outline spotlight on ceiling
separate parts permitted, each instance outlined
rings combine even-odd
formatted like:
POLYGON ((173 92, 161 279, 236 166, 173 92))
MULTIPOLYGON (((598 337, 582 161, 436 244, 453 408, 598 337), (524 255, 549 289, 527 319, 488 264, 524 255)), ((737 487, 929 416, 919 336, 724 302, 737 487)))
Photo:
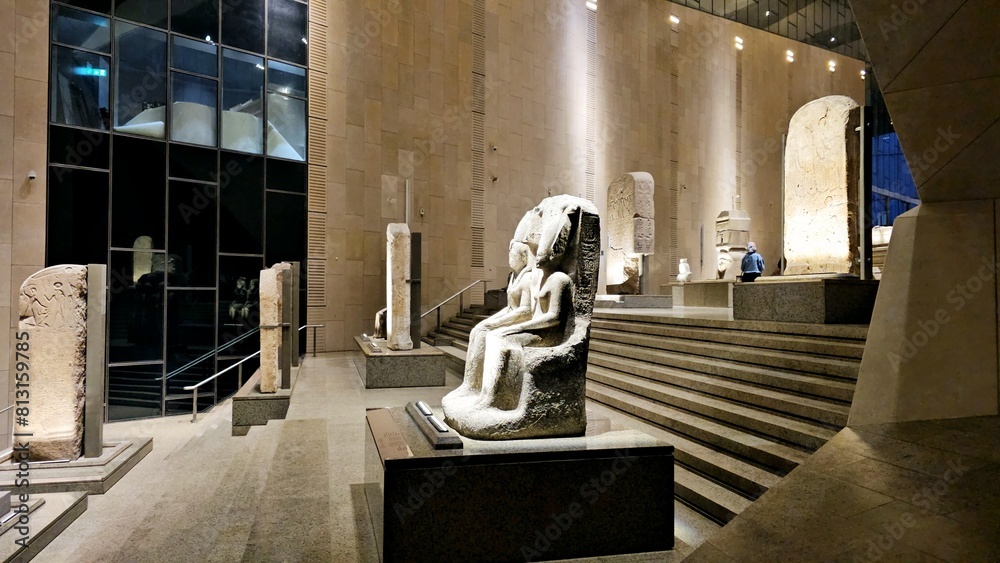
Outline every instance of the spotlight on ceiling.
POLYGON ((769 10, 768 9, 765 13, 765 17, 770 17, 772 12, 769 10))
POLYGON ((836 37, 831 37, 830 40, 831 43, 835 43, 836 41, 836 37))
POLYGON ((866 70, 862 69, 860 72, 860 76, 862 80, 865 80, 867 75, 867 74, 866 70))
POLYGON ((680 23, 680 18, 674 15, 669 15, 669 20, 671 24, 676 25, 680 23))

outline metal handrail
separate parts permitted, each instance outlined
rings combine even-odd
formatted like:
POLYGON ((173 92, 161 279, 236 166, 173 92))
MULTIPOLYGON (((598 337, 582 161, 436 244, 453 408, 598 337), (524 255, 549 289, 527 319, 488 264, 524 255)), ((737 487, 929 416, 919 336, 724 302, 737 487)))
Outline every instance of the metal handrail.
POLYGON ((16 405, 17 404, 12 404, 0 410, 0 414, 2 414, 7 411, 15 407, 16 405))
POLYGON ((316 357, 317 340, 316 339, 317 329, 325 327, 324 324, 308 324, 304 325, 298 329, 300 333, 304 329, 309 328, 313 328, 313 352, 312 356, 316 357))
POLYGON ((157 381, 170 379, 182 372, 206 360, 215 356, 215 354, 240 342, 259 332, 261 327, 258 326, 249 332, 242 335, 206 353, 200 357, 171 372, 160 378, 154 379, 157 381))
POLYGON ((480 279, 470 284, 458 292, 427 311, 420 316, 421 320, 432 312, 437 311, 437 329, 441 329, 441 319, 440 308, 454 299, 458 297, 460 301, 459 306, 460 313, 464 308, 464 300, 463 293, 480 283, 484 284, 483 285, 484 296, 486 292, 487 282, 488 281, 480 279))

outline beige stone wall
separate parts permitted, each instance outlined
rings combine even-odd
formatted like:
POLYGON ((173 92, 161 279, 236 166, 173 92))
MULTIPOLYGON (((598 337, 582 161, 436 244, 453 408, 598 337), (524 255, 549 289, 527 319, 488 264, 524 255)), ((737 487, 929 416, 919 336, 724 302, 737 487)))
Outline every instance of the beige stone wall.
MULTIPOLYGON (((46 180, 48 30, 49 2, 26 0, 7 0, 0 3, 0 295, 8 295, 7 305, 0 307, 0 317, 9 319, 0 329, 0 382, 7 387, 12 401, 14 378, 10 376, 13 362, 10 352, 12 334, 18 325, 17 304, 20 286, 28 276, 43 268, 44 256, 46 180), (33 181, 27 180, 28 170, 36 170, 37 178, 33 181)), ((6 412, 0 419, 0 449, 9 446, 6 412)))

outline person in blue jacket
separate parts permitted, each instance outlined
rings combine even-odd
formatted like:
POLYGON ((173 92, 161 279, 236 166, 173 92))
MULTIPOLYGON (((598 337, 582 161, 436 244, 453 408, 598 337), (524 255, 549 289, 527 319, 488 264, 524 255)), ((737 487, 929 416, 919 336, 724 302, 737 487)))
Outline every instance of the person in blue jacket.
POLYGON ((747 254, 744 257, 741 264, 742 276, 741 278, 743 282, 753 282, 764 272, 765 266, 763 258, 756 251, 756 244, 749 241, 747 254))

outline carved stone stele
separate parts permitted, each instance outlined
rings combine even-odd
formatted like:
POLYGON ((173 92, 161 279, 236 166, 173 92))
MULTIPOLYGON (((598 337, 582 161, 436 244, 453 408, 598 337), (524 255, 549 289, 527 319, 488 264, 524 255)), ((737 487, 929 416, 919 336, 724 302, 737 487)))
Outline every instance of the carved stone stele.
POLYGON ((600 221, 597 210, 589 201, 566 195, 547 198, 523 217, 510 244, 509 262, 515 273, 508 286, 508 306, 480 323, 471 332, 463 384, 442 399, 447 424, 469 438, 492 440, 583 435, 586 429, 585 390, 590 324, 597 284, 600 252, 600 221))
POLYGON ((858 236, 858 190, 860 142, 856 129, 860 122, 859 105, 847 96, 830 96, 813 101, 800 108, 791 119, 785 152, 784 241, 784 256, 788 264, 783 272, 787 275, 826 273, 860 273, 860 264, 857 258, 858 236))
POLYGON ((28 426, 15 426, 15 432, 30 434, 30 460, 76 460, 82 452, 86 359, 87 305, 87 267, 82 265, 61 265, 47 268, 33 274, 20 286, 18 334, 27 336, 19 339, 12 335, 12 356, 17 353, 17 343, 27 343, 26 360, 11 357, 16 374, 27 373, 30 395, 30 411, 26 417, 28 426), (19 366, 18 361, 24 361, 27 367, 19 366))
POLYGON ((624 175, 612 182, 608 189, 608 200, 607 217, 608 227, 607 290, 609 294, 639 294, 640 256, 654 253, 654 178, 647 172, 632 172, 624 175))
POLYGON ((387 261, 388 271, 386 283, 387 287, 387 321, 386 332, 387 346, 393 350, 411 350, 413 346, 410 334, 410 280, 411 238, 408 226, 404 223, 390 223, 387 228, 387 261))
MULTIPOLYGON (((260 324, 264 327, 279 325, 282 321, 282 271, 290 269, 292 264, 280 263, 261 271, 259 295, 260 324)), ((261 375, 259 384, 261 393, 275 393, 279 387, 280 378, 279 354, 282 338, 282 328, 262 328, 260 332, 261 353, 260 358, 260 369, 261 375)))

